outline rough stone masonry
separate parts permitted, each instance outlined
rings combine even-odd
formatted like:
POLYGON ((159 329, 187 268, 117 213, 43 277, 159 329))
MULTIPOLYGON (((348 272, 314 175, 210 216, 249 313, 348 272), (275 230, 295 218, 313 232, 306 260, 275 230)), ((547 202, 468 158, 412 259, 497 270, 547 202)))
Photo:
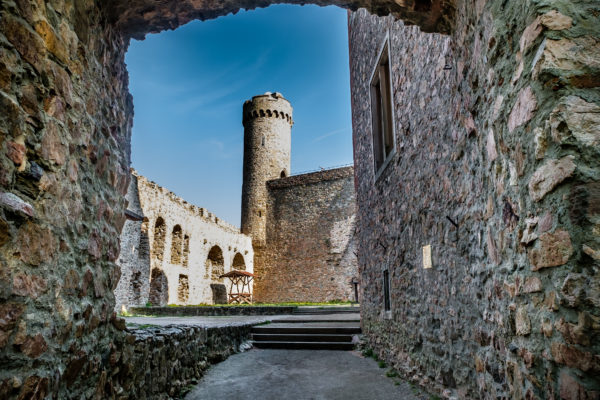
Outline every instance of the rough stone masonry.
POLYGON ((450 35, 425 34, 390 17, 376 17, 363 10, 349 14, 349 30, 352 104, 358 213, 358 250, 363 292, 362 310, 363 328, 372 349, 412 380, 445 395, 461 398, 600 399, 600 72, 600 3, 589 1, 476 1, 458 1, 454 32, 450 35), (373 120, 369 100, 373 95, 372 76, 386 42, 388 46, 395 148, 386 167, 374 169, 373 120), (389 274, 390 310, 385 310, 384 274, 389 274), (424 269, 423 248, 431 245, 432 268, 424 269))
MULTIPOLYGON (((315 0, 313 4, 341 6, 393 17, 379 18, 362 11, 350 15, 352 100, 357 198, 357 241, 362 284, 364 329, 373 348, 389 363, 432 390, 469 397, 594 399, 599 393, 599 192, 599 7, 596 0, 455 0, 357 1, 315 0), (369 87, 377 55, 388 29, 396 152, 376 182, 374 178, 369 87), (383 269, 387 269, 392 296, 390 313, 383 312, 383 269), (431 244, 433 268, 422 270, 422 247, 431 244), (399 19, 422 28, 404 27, 399 19)), ((128 398, 138 392, 129 372, 144 367, 127 356, 132 345, 121 321, 113 312, 118 275, 119 234, 124 223, 130 159, 130 139, 133 110, 124 58, 130 38, 177 27, 193 19, 207 19, 259 5, 254 0, 196 1, 5 0, 0 7, 0 398, 128 398)))

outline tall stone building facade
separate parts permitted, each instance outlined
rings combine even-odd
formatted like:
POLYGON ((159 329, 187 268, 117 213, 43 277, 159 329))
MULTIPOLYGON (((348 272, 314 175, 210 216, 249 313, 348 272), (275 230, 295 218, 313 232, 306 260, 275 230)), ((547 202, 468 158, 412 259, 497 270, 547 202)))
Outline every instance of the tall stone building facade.
POLYGON ((268 92, 245 102, 243 107, 244 151, 241 228, 243 233, 251 236, 255 254, 255 300, 263 302, 302 301, 310 302, 353 299, 351 280, 357 277, 357 262, 354 239, 355 227, 355 198, 352 167, 343 168, 293 176, 289 176, 291 161, 291 128, 293 124, 291 104, 281 94, 268 92))
POLYGON ((452 35, 426 34, 391 17, 378 17, 361 10, 349 14, 349 33, 352 109, 358 212, 358 249, 363 299, 361 306, 363 331, 375 353, 410 379, 440 393, 461 398, 590 399, 600 397, 600 274, 600 180, 599 9, 597 2, 491 1, 457 1, 456 27, 452 35))
POLYGON ((191 204, 164 188, 133 171, 127 195, 129 215, 141 215, 137 221, 126 221, 121 237, 121 253, 118 261, 121 268, 121 277, 115 291, 116 308, 144 305, 148 302, 153 305, 173 304, 178 305, 213 304, 219 290, 224 290, 225 280, 219 276, 233 269, 253 272, 254 257, 251 238, 241 233, 238 228, 220 219, 205 209, 191 204))

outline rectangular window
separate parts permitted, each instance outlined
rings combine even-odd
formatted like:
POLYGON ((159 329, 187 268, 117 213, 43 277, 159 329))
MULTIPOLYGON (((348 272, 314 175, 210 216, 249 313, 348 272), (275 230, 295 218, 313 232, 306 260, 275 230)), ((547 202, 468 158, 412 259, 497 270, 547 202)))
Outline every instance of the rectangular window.
POLYGON ((384 309, 386 312, 391 310, 390 295, 389 271, 387 269, 383 271, 383 280, 384 302, 384 309))
POLYGON ((377 178, 393 154, 395 149, 393 125, 393 107, 391 91, 391 81, 388 41, 386 40, 371 78, 370 91, 372 126, 374 163, 374 171, 377 178))

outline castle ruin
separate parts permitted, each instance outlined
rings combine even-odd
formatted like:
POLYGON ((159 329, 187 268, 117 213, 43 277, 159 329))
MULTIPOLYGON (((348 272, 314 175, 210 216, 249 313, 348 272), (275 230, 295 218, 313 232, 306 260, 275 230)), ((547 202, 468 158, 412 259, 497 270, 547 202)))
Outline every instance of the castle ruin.
MULTIPOLYGON (((356 204, 356 238, 362 295, 361 309, 363 330, 376 355, 417 384, 455 398, 595 399, 600 392, 600 272, 600 136, 598 117, 600 110, 600 8, 596 0, 446 0, 366 1, 313 0, 312 4, 348 7, 356 204)), ((0 321, 0 398, 141 398, 175 369, 154 367, 159 379, 150 379, 151 341, 131 333, 114 313, 115 291, 121 274, 119 237, 126 219, 133 109, 124 59, 130 39, 179 26, 194 19, 208 19, 275 1, 236 0, 213 2, 190 0, 27 1, 7 0, 0 3, 0 321)), ((196 345, 199 335, 161 336, 167 358, 183 345, 196 345)))
POLYGON ((115 292, 117 309, 150 304, 159 306, 168 305, 212 304, 224 301, 224 295, 229 289, 221 275, 234 269, 255 272, 254 299, 260 302, 351 300, 352 296, 350 281, 357 276, 356 244, 354 240, 355 203, 352 166, 289 177, 291 165, 291 144, 292 106, 280 93, 266 93, 245 102, 243 108, 244 142, 244 162, 241 212, 241 230, 225 222, 206 210, 191 204, 132 170, 127 196, 129 203, 121 236, 121 250, 118 262, 121 268, 121 276, 115 292))

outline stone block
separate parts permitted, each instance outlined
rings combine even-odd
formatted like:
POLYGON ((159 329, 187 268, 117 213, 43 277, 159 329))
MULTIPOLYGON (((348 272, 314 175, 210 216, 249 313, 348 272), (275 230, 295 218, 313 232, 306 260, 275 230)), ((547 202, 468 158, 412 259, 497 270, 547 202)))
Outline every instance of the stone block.
POLYGON ((577 96, 567 96, 552 112, 549 119, 551 130, 553 140, 560 143, 572 137, 577 139, 582 145, 596 147, 600 144, 600 105, 592 102, 588 102, 577 96))
POLYGON ((30 222, 26 224, 19 229, 17 237, 18 249, 21 260, 29 264, 37 266, 43 263, 52 261, 56 253, 58 244, 56 238, 50 230, 30 222))
POLYGON ((0 192, 0 206, 6 207, 13 212, 21 213, 30 217, 34 217, 34 210, 32 206, 28 203, 24 201, 13 193, 5 192, 0 192))
POLYGON ((540 236, 538 247, 529 252, 529 259, 532 265, 532 270, 536 271, 543 268, 558 266, 566 264, 573 253, 569 232, 562 230, 557 230, 553 233, 545 233, 540 236))
POLYGON ((533 92, 532 88, 529 86, 520 91, 515 104, 512 109, 508 119, 508 128, 511 133, 518 127, 521 126, 532 119, 537 108, 537 100, 533 92))
POLYGON ((516 312, 515 317, 515 327, 517 335, 525 336, 531 334, 531 324, 529 316, 526 307, 519 307, 516 312))
POLYGON ((552 191, 555 187, 569 177, 572 176, 576 169, 576 165, 574 162, 575 157, 570 155, 564 157, 559 160, 549 160, 536 170, 530 179, 529 184, 529 194, 534 201, 539 201, 548 193, 552 191))

